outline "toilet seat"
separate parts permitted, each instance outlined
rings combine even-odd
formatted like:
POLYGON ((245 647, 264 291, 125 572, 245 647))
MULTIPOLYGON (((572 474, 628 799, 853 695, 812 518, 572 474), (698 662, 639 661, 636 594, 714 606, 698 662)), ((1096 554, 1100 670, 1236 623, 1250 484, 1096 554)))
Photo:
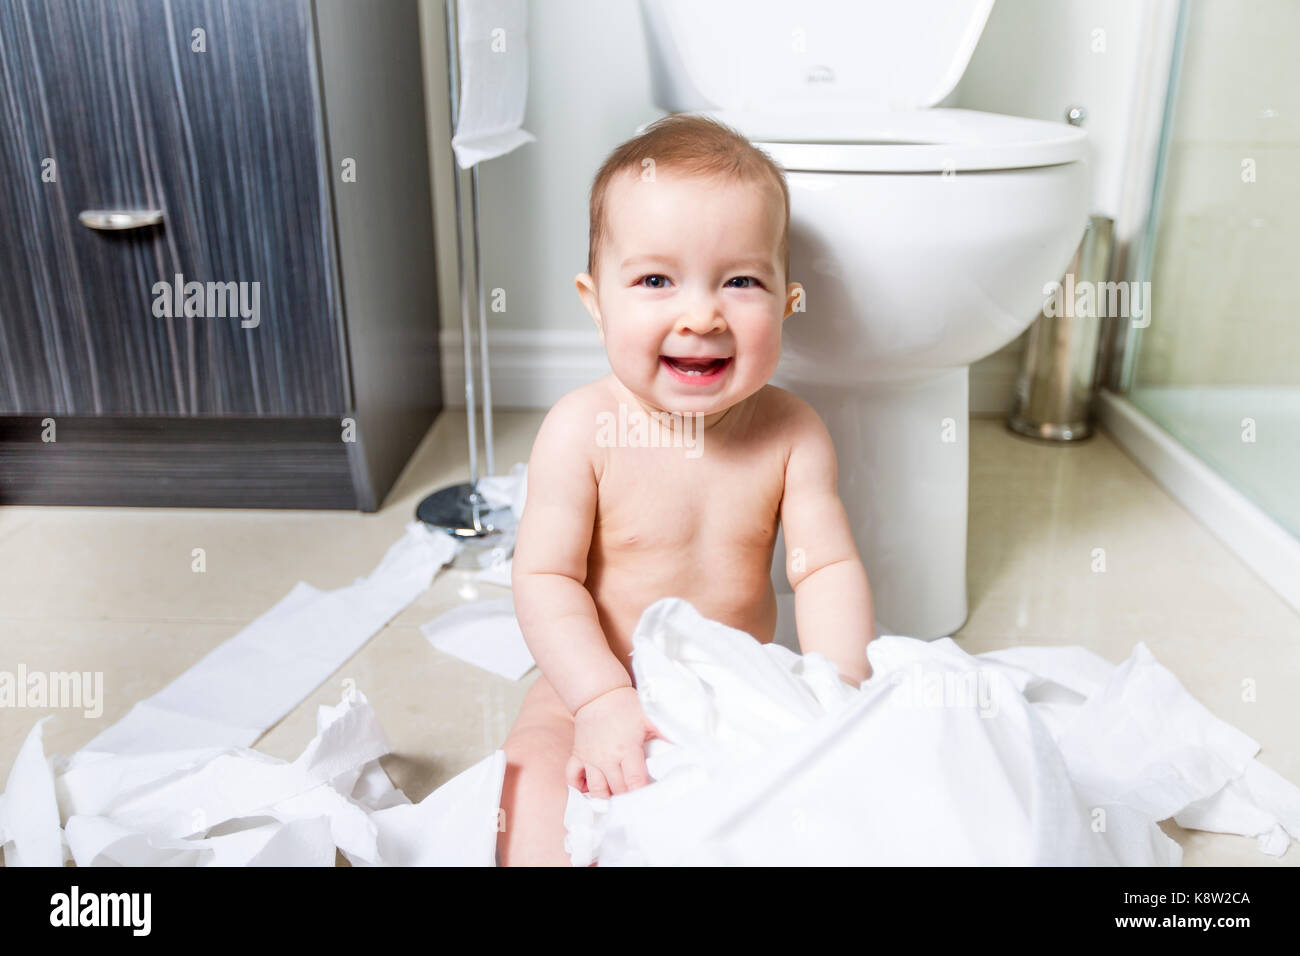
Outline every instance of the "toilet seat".
POLYGON ((729 125, 771 156, 788 171, 853 172, 931 172, 1009 169, 1056 165, 1086 158, 1086 131, 1061 123, 961 109, 864 112, 860 109, 804 110, 797 112, 744 112, 724 110, 695 111, 729 125))
POLYGON ((640 0, 648 37, 656 105, 670 112, 692 112, 719 119, 756 144, 789 171, 886 173, 952 172, 1047 167, 1085 159, 1086 133, 1064 123, 941 107, 963 75, 986 24, 995 0, 803 0, 798 4, 776 0, 640 0))

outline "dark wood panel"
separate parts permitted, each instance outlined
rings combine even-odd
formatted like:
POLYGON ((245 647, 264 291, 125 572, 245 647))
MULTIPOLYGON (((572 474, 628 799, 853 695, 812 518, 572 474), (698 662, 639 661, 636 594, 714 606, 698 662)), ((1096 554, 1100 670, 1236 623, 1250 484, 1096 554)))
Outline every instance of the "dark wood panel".
MULTIPOLYGON (((335 183, 334 204, 348 333, 348 348, 359 440, 353 451, 363 459, 356 491, 363 510, 375 510, 442 408, 438 291, 418 5, 412 0, 360 4, 352 0, 316 0, 315 11, 332 170, 346 158, 355 160, 359 172, 355 182, 335 183)), ((445 138, 440 142, 450 160, 450 145, 445 138)))
POLYGON ((42 419, 37 416, 0 417, 0 505, 90 505, 119 506, 350 509, 358 507, 348 456, 350 445, 341 440, 341 426, 337 419, 211 418, 163 418, 59 417, 55 442, 42 441, 42 419))
POLYGON ((0 0, 0 279, 0 413, 274 416, 342 414, 352 405, 344 361, 311 23, 309 0, 0 0), (243 329, 240 317, 156 317, 153 311, 155 282, 188 281, 258 283, 259 323, 243 329), (79 210, 120 206, 163 208, 165 225, 142 234, 94 233, 75 222, 79 210), (44 158, 56 161, 57 181, 41 181, 44 158), (195 28, 204 29, 206 52, 192 50, 195 28))

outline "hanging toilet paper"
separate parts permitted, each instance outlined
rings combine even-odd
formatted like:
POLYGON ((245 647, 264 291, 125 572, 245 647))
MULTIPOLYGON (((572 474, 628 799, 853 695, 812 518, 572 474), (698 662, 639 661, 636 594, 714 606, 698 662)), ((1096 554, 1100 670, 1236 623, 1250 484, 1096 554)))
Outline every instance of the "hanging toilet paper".
POLYGON ((459 0, 457 8, 460 92, 457 125, 452 144, 460 168, 468 168, 479 162, 506 154, 524 144, 535 141, 535 137, 522 129, 528 90, 527 0, 459 0))

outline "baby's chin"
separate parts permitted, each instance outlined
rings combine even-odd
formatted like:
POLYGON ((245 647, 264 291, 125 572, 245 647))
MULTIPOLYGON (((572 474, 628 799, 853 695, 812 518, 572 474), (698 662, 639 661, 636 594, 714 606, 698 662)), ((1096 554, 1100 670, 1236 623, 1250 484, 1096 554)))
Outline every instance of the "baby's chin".
POLYGON ((634 396, 643 411, 650 414, 660 413, 707 416, 718 414, 739 403, 740 398, 729 389, 706 396, 693 396, 655 382, 633 381, 614 374, 627 392, 634 396))

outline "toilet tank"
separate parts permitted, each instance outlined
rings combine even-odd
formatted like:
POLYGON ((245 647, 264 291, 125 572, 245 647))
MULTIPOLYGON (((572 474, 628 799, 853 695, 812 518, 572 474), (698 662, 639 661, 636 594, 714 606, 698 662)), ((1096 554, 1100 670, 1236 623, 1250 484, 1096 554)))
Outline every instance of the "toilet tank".
POLYGON ((656 105, 668 112, 719 110, 748 112, 860 108, 866 111, 924 109, 935 105, 951 92, 963 74, 993 6, 993 0, 736 0, 641 0, 656 105))

